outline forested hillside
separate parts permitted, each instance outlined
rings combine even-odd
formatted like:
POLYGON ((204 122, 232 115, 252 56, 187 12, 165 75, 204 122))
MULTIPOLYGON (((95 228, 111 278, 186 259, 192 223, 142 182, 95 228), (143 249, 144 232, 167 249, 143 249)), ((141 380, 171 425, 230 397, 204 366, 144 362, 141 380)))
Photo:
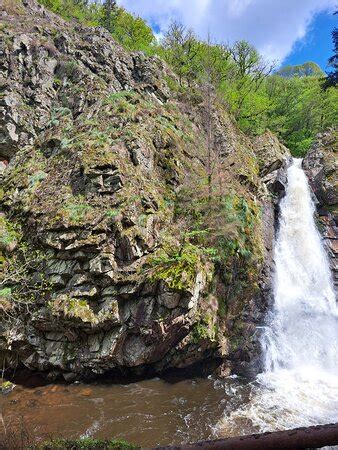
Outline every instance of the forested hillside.
MULTIPOLYGON (((338 101, 338 95, 333 83, 327 80, 334 80, 332 73, 328 78, 315 63, 307 62, 299 66, 289 66, 278 69, 273 62, 265 61, 250 43, 243 41, 235 42, 232 46, 212 42, 212 29, 209 42, 203 42, 198 39, 192 30, 186 29, 182 24, 172 22, 161 41, 157 41, 151 29, 141 17, 135 17, 111 0, 106 0, 101 3, 84 0, 40 0, 41 3, 67 20, 74 18, 87 25, 102 26, 109 30, 114 38, 128 50, 142 51, 149 55, 158 55, 170 65, 179 77, 179 85, 170 87, 183 95, 195 83, 206 86, 212 84, 220 99, 234 116, 242 130, 251 135, 260 135, 267 129, 272 130, 291 151, 294 156, 304 156, 311 145, 316 134, 336 124, 335 105, 338 101)), ((330 63, 334 64, 334 57, 330 63)))

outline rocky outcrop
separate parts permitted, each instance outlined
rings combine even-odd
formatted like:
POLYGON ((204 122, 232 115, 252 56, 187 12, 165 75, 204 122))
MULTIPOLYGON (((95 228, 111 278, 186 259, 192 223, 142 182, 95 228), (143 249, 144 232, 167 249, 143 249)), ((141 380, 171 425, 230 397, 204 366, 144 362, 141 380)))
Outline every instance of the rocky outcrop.
POLYGON ((337 180, 337 131, 333 130, 328 130, 327 132, 319 134, 315 142, 303 161, 303 167, 307 174, 315 198, 319 219, 319 228, 323 236, 329 254, 331 270, 332 270, 336 293, 338 292, 338 214, 337 205, 338 201, 337 180))
POLYGON ((221 183, 226 183, 228 193, 222 218, 216 218, 225 230, 221 258, 209 242, 203 243, 204 230, 195 229, 199 210, 192 210, 194 191, 204 192, 201 180, 206 179, 207 131, 205 127, 206 107, 197 87, 183 97, 175 76, 158 57, 147 58, 141 53, 128 53, 102 28, 88 28, 65 22, 32 0, 16 1, 4 19, 2 49, 3 53, 2 140, 3 177, 1 229, 3 237, 0 244, 4 288, 0 291, 1 331, 0 347, 8 362, 15 360, 31 369, 45 372, 53 377, 61 374, 68 380, 110 373, 154 374, 173 368, 185 368, 211 359, 221 361, 223 374, 233 370, 243 373, 258 367, 258 327, 261 323, 271 295, 271 286, 274 196, 283 186, 280 169, 289 154, 270 133, 252 142, 238 130, 222 106, 217 104, 212 112, 215 145, 222 169, 221 183), (185 191, 193 193, 184 203, 180 203, 185 191))
POLYGON ((284 194, 287 181, 286 169, 290 161, 290 152, 284 145, 280 143, 278 139, 271 131, 267 130, 264 134, 256 137, 254 141, 255 153, 257 156, 260 174, 263 182, 271 193, 277 194, 279 200, 284 194))
POLYGON ((254 141, 255 151, 257 157, 260 173, 262 177, 272 174, 276 175, 279 168, 280 169, 288 158, 290 158, 290 152, 284 145, 280 143, 278 139, 271 131, 267 130, 264 134, 256 137, 254 141))
POLYGON ((249 297, 246 301, 245 310, 240 314, 239 329, 234 338, 241 342, 231 356, 233 360, 232 365, 236 373, 253 376, 263 369, 261 354, 261 335, 267 313, 273 305, 273 288, 272 284, 274 267, 273 248, 276 232, 278 227, 279 211, 279 202, 284 195, 287 184, 287 168, 291 159, 290 151, 279 142, 277 138, 269 131, 254 139, 254 150, 257 157, 264 194, 262 200, 262 233, 264 249, 264 264, 259 278, 257 295, 249 297), (242 341, 237 337, 242 335, 242 341))

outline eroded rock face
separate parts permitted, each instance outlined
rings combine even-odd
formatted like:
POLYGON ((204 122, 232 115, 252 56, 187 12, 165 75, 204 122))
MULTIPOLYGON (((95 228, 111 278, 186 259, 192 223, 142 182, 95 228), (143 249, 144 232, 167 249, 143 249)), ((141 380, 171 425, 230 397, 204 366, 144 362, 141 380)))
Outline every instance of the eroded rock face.
POLYGON ((329 254, 331 270, 332 270, 336 293, 338 292, 338 214, 337 205, 338 201, 337 180, 337 131, 333 130, 328 130, 327 132, 319 134, 315 142, 303 161, 303 167, 308 177, 314 195, 320 222, 319 227, 324 239, 329 254))
POLYGON ((28 368, 45 372, 53 377, 61 374, 68 380, 112 372, 141 374, 162 372, 170 368, 183 368, 212 359, 223 362, 222 374, 234 370, 241 373, 257 370, 259 357, 257 325, 261 324, 271 296, 272 244, 273 240, 275 195, 283 191, 283 169, 289 154, 269 132, 253 143, 237 130, 225 110, 212 110, 217 150, 231 171, 224 176, 230 190, 240 191, 256 221, 248 240, 252 248, 252 265, 247 267, 243 285, 239 284, 235 268, 220 272, 208 254, 186 239, 191 224, 175 221, 176 199, 187 179, 202 177, 206 170, 203 153, 206 145, 205 115, 207 106, 178 98, 177 93, 170 91, 165 81, 167 75, 175 82, 175 75, 157 58, 148 58, 140 53, 126 53, 106 31, 66 23, 31 0, 26 0, 5 17, 4 42, 2 124, 3 191, 1 225, 7 240, 1 247, 3 268, 22 269, 22 260, 26 261, 23 295, 28 307, 17 306, 11 283, 0 301, 2 315, 0 348, 28 368))
POLYGON ((281 144, 276 136, 268 130, 260 136, 257 136, 254 141, 255 151, 258 161, 261 176, 264 177, 272 173, 276 174, 277 172, 282 166, 287 159, 290 158, 290 153, 288 149, 282 144, 281 144))

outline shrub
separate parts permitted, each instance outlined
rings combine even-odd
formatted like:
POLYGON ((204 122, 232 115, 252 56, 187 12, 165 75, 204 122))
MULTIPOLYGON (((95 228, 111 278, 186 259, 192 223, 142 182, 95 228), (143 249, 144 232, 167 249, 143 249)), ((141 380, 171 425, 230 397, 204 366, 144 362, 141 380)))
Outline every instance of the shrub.
POLYGON ((197 246, 187 243, 178 248, 169 248, 162 249, 150 257, 148 261, 151 272, 151 278, 154 280, 162 280, 166 282, 169 287, 173 289, 184 290, 193 288, 198 270, 201 265, 201 251, 197 246))

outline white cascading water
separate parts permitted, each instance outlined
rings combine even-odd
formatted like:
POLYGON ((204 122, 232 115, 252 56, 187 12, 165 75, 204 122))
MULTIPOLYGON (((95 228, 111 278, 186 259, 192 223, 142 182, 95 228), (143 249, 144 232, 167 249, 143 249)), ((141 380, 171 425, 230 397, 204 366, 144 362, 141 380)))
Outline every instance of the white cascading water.
POLYGON ((300 159, 294 159, 288 170, 288 184, 285 195, 280 204, 280 226, 275 245, 275 254, 274 307, 270 314, 269 323, 263 337, 263 344, 265 359, 265 371, 259 375, 251 390, 250 401, 245 405, 225 418, 219 428, 230 432, 236 429, 235 423, 247 418, 255 429, 263 431, 334 422, 338 422, 338 320, 336 303, 328 261, 321 238, 314 220, 315 209, 305 173, 302 169, 300 159))

